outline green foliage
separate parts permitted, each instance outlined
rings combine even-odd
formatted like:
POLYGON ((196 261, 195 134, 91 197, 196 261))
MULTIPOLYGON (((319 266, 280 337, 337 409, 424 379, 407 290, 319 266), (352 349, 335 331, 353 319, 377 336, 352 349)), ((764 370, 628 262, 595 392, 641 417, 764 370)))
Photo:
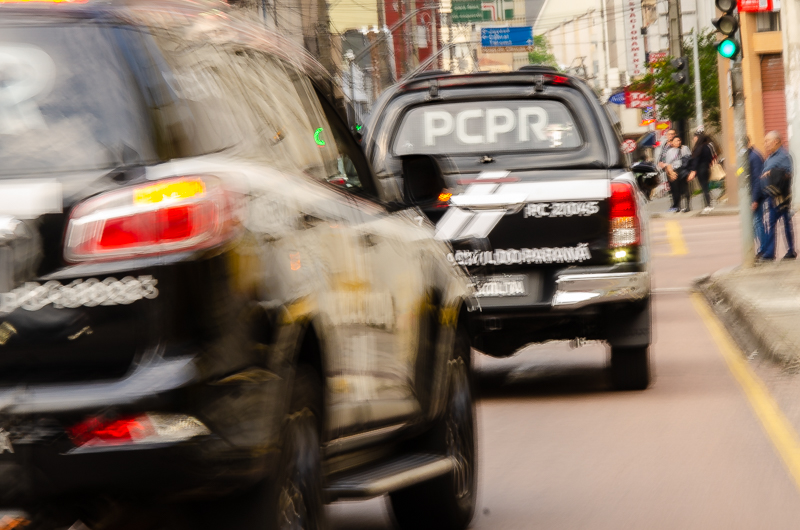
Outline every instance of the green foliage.
MULTIPOLYGON (((653 73, 648 73, 641 79, 631 84, 631 90, 649 91, 655 98, 661 116, 665 116, 674 122, 694 118, 695 110, 694 77, 695 77, 691 36, 683 45, 683 55, 689 60, 690 84, 681 85, 674 82, 671 77, 676 71, 671 65, 671 56, 653 66, 653 73)), ((699 47, 699 57, 703 110, 706 127, 719 130, 720 122, 719 77, 718 79, 716 40, 714 32, 707 31, 700 34, 699 47)))
POLYGON ((558 68, 558 64, 555 56, 551 53, 549 43, 547 37, 544 35, 538 35, 533 37, 533 45, 534 49, 528 53, 529 63, 532 64, 543 65, 558 68))

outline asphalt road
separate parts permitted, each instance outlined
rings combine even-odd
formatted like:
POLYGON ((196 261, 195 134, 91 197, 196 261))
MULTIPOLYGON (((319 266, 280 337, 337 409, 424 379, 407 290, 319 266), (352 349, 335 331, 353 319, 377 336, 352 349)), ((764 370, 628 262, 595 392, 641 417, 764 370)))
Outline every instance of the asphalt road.
MULTIPOLYGON (((780 434, 765 427, 770 420, 758 415, 758 400, 769 404, 769 397, 745 392, 746 383, 729 368, 731 347, 726 360, 719 333, 712 334, 714 323, 688 291, 692 278, 739 263, 739 230, 737 217, 675 218, 654 220, 650 227, 654 261, 654 309, 655 343, 651 350, 656 380, 645 392, 619 393, 610 391, 604 369, 607 352, 601 344, 590 344, 574 350, 561 343, 528 348, 511 359, 499 360, 479 356, 477 371, 481 393, 478 409, 480 466, 479 505, 472 529, 610 529, 794 529, 800 527, 800 489, 784 462, 780 434)), ((368 501, 339 503, 328 508, 335 530, 379 530, 392 528, 382 498, 368 501)))

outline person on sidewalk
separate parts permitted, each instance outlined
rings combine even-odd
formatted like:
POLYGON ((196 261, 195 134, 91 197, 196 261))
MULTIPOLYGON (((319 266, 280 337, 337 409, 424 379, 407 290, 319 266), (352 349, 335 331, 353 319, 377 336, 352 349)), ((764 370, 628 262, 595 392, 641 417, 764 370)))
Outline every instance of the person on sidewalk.
POLYGON ((795 259, 796 255, 791 217, 791 182, 793 170, 793 163, 790 155, 782 146, 782 138, 778 132, 772 131, 765 136, 765 150, 768 156, 764 164, 761 183, 762 195, 768 197, 769 209, 769 225, 767 231, 767 244, 762 255, 764 260, 775 260, 778 221, 783 219, 788 251, 783 259, 795 259))
POLYGON ((766 244, 766 232, 764 221, 766 202, 762 192, 761 181, 761 177, 763 173, 764 163, 763 155, 757 150, 748 135, 746 141, 750 175, 750 179, 752 203, 754 233, 756 240, 756 258, 759 259, 763 256, 764 249, 766 244))
POLYGON ((659 154, 656 158, 657 168, 659 169, 661 182, 666 183, 669 187, 672 198, 672 207, 667 211, 672 212, 678 211, 677 205, 679 200, 673 193, 670 179, 666 169, 666 158, 668 153, 672 148, 672 142, 676 135, 676 131, 673 129, 669 129, 666 133, 664 142, 660 148, 659 154))
POLYGON ((685 212, 691 210, 691 201, 687 200, 687 206, 682 208, 681 201, 686 194, 687 180, 689 172, 689 165, 691 153, 688 147, 682 145, 680 137, 675 136, 672 141, 672 146, 665 158, 665 168, 670 184, 670 190, 673 197, 673 209, 670 211, 678 211, 685 212))
POLYGON ((707 213, 712 209, 709 184, 710 178, 710 170, 716 156, 711 137, 705 134, 704 128, 700 127, 695 131, 695 143, 692 152, 688 182, 692 182, 697 177, 703 193, 705 208, 704 206, 703 213, 707 213))

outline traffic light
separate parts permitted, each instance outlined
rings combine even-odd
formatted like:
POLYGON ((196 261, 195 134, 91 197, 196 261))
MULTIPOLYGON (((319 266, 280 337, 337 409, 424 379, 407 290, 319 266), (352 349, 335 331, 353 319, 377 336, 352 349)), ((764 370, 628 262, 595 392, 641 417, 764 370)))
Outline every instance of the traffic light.
POLYGON ((739 29, 739 25, 738 18, 734 11, 737 5, 736 0, 716 0, 716 6, 723 14, 719 17, 712 20, 712 24, 716 27, 718 32, 723 36, 723 40, 718 43, 717 48, 718 52, 722 57, 730 59, 735 59, 741 51, 741 47, 737 39, 737 33, 739 29))
POLYGON ((674 82, 678 84, 689 84, 689 78, 688 61, 686 57, 679 57, 671 60, 671 65, 675 72, 671 74, 671 77, 674 82))

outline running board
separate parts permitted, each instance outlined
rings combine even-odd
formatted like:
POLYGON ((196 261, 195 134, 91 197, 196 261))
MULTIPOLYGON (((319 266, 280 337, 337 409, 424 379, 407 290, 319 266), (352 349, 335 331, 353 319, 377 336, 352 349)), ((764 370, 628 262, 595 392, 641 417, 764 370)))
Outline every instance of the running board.
POLYGON ((367 498, 374 497, 411 486, 443 475, 453 470, 453 462, 449 457, 429 454, 417 454, 394 459, 368 469, 339 475, 331 481, 326 489, 327 497, 331 501, 341 498, 367 498))

